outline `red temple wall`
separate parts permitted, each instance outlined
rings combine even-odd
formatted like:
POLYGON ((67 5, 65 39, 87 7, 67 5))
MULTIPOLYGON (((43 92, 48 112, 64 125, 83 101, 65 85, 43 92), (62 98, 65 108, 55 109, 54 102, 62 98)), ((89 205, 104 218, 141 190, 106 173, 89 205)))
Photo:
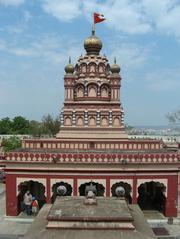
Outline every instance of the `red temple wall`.
POLYGON ((12 216, 16 216, 18 213, 18 205, 16 193, 16 179, 17 175, 9 174, 7 174, 6 177, 6 214, 12 216))
POLYGON ((24 174, 25 173, 14 174, 8 171, 6 181, 6 206, 7 204, 6 211, 7 215, 14 216, 18 214, 18 202, 17 198, 18 194, 17 190, 18 186, 18 179, 21 178, 21 182, 29 180, 33 180, 41 182, 43 180, 45 181, 46 197, 47 203, 51 203, 51 186, 52 188, 51 180, 60 180, 60 181, 64 179, 68 180, 72 180, 73 196, 77 196, 78 194, 78 180, 81 182, 81 180, 85 182, 93 181, 96 182, 104 180, 105 184, 105 190, 106 188, 105 194, 107 197, 111 196, 111 181, 116 182, 124 181, 125 182, 129 182, 128 180, 132 181, 132 200, 135 205, 137 203, 138 191, 137 193, 138 182, 141 183, 153 181, 156 182, 167 182, 167 185, 165 185, 167 189, 166 196, 167 194, 166 208, 165 215, 168 217, 173 217, 177 215, 177 199, 178 187, 177 189, 178 181, 178 175, 175 173, 165 174, 151 173, 141 174, 139 173, 128 175, 129 174, 125 175, 120 174, 118 175, 114 175, 107 172, 106 174, 102 173, 97 174, 93 173, 85 174, 73 175, 73 173, 68 173, 68 175, 64 173, 51 175, 45 173, 39 174, 28 173, 24 174))

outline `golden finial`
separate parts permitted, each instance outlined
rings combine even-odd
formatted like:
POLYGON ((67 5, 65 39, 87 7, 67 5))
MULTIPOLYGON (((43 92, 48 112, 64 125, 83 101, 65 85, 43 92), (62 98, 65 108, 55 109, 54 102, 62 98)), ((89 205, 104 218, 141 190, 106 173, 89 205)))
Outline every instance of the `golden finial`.
POLYGON ((65 72, 68 74, 73 74, 74 70, 74 67, 71 63, 71 58, 69 55, 69 61, 67 65, 65 67, 65 72))
POLYGON ((116 57, 114 57, 114 63, 111 67, 111 72, 114 73, 119 73, 120 71, 120 66, 116 64, 116 57))
POLYGON ((95 35, 95 31, 94 24, 92 26, 92 35, 86 39, 85 39, 84 43, 84 47, 88 55, 93 54, 98 55, 102 47, 102 43, 100 39, 95 35))

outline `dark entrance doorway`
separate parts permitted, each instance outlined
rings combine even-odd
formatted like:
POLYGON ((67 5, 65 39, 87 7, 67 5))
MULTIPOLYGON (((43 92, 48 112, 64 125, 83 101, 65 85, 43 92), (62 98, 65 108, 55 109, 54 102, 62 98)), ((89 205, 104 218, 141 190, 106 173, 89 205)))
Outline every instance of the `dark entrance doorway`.
POLYGON ((165 193, 166 187, 162 183, 151 181, 152 182, 148 182, 141 184, 138 188, 138 194, 139 194, 137 202, 142 210, 157 210, 162 213, 165 213, 166 198, 165 193))
POLYGON ((96 190, 97 190, 96 196, 104 196, 105 188, 103 185, 95 182, 86 182, 88 183, 81 184, 79 188, 79 195, 81 196, 85 196, 85 192, 86 186, 90 186, 92 184, 94 186, 96 186, 96 190))
POLYGON ((45 188, 43 184, 37 181, 29 180, 31 181, 26 181, 19 184, 18 189, 19 193, 18 196, 18 213, 19 213, 24 210, 23 205, 24 194, 27 192, 25 191, 30 191, 31 195, 35 197, 38 202, 39 206, 39 209, 41 209, 41 208, 46 202, 45 192, 45 188))
POLYGON ((62 182, 58 182, 52 186, 52 190, 53 194, 51 198, 51 203, 55 203, 54 202, 58 194, 57 192, 57 188, 60 186, 65 186, 67 190, 67 191, 65 195, 66 196, 71 196, 72 192, 72 188, 71 185, 65 182, 61 181, 62 182))
POLYGON ((117 196, 115 190, 116 192, 116 188, 120 186, 124 188, 125 192, 125 197, 128 203, 131 204, 132 204, 131 189, 132 191, 131 185, 125 182, 121 181, 122 182, 118 182, 112 185, 111 190, 112 196, 114 196, 112 197, 117 196))

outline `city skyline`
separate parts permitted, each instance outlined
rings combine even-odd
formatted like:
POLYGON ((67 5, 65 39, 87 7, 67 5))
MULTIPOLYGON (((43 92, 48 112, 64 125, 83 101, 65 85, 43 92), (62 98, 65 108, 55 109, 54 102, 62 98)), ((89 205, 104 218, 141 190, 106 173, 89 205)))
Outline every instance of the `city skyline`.
POLYGON ((100 54, 105 54, 112 65, 115 56, 121 68, 122 83, 121 92, 121 100, 125 113, 125 123, 132 125, 165 125, 169 123, 165 115, 180 109, 180 98, 179 94, 180 84, 179 76, 180 70, 180 31, 178 26, 180 18, 180 1, 172 0, 156 1, 152 0, 134 1, 123 0, 95 1, 82 1, 78 0, 70 1, 47 0, 43 1, 39 0, 0 0, 0 16, 1 20, 0 33, 0 53, 1 57, 0 72, 0 118, 22 115, 26 118, 40 120, 43 115, 48 113, 58 115, 63 104, 64 98, 64 87, 63 83, 64 69, 70 55, 74 65, 80 55, 84 53, 83 42, 91 33, 91 28, 93 19, 92 12, 99 12, 105 15, 106 21, 96 25, 96 35, 102 40, 103 46, 100 54))

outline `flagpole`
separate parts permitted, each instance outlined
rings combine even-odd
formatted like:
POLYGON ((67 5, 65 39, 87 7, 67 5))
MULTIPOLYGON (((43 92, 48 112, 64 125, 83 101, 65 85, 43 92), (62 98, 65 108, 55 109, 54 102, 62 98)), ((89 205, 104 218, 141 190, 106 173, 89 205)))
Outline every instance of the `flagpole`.
POLYGON ((93 22, 92 27, 92 35, 95 35, 95 24, 93 22))
POLYGON ((92 13, 93 22, 92 25, 92 35, 95 35, 95 26, 94 17, 94 13, 92 13))

